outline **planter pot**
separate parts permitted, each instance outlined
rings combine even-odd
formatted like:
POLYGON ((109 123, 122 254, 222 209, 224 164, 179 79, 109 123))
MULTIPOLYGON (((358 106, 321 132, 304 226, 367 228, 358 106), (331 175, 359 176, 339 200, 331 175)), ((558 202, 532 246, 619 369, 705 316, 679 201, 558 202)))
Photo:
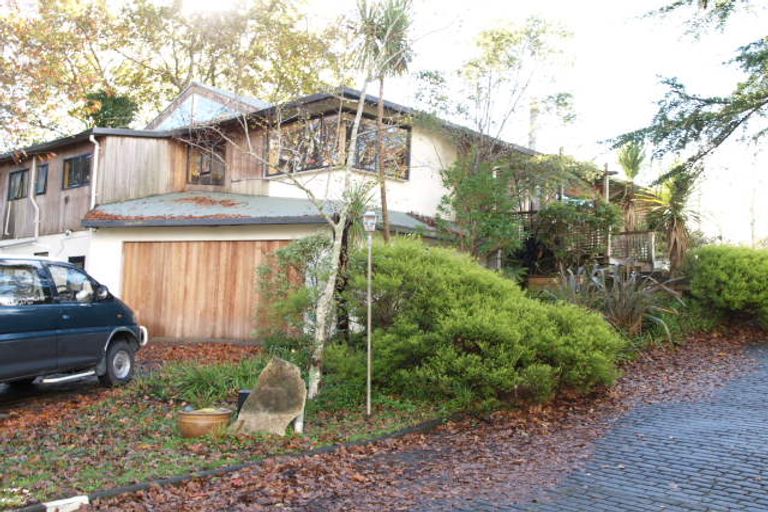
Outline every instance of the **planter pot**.
POLYGON ((231 409, 218 408, 220 409, 203 409, 192 411, 180 411, 178 418, 179 430, 183 438, 191 438, 198 437, 213 433, 224 431, 227 427, 230 421, 232 414, 231 409))
POLYGON ((534 276, 536 275, 527 277, 527 288, 532 291, 552 290, 558 288, 559 284, 559 276, 534 276))

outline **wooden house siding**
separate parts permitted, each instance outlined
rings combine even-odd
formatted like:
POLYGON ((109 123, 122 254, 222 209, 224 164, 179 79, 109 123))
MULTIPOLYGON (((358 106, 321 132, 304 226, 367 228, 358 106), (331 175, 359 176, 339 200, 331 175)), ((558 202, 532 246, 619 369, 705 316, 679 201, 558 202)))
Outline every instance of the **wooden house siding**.
MULTIPOLYGON (((81 220, 90 206, 90 185, 67 189, 63 189, 64 177, 64 160, 75 156, 93 153, 93 144, 83 143, 66 148, 47 158, 38 157, 38 167, 48 163, 48 178, 45 194, 36 195, 35 198, 40 208, 40 235, 60 233, 65 231, 82 229, 81 220)), ((0 212, 2 212, 2 230, 10 213, 9 234, 1 238, 26 238, 34 235, 34 209, 29 197, 8 202, 9 174, 17 170, 30 169, 28 176, 28 192, 34 193, 31 172, 32 160, 28 159, 20 163, 5 164, 0 167, 0 212)))
POLYGON ((182 191, 185 185, 184 174, 186 167, 186 152, 178 149, 178 143, 166 138, 146 138, 109 136, 100 140, 102 156, 98 172, 97 196, 96 201, 100 204, 122 201, 153 195, 182 191))

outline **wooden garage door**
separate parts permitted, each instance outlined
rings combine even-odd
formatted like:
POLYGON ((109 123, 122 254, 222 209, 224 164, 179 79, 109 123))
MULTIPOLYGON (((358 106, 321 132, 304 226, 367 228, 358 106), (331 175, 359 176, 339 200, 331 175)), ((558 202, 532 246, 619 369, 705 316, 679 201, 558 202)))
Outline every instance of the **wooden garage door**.
POLYGON ((267 255, 288 243, 287 241, 203 241, 199 242, 131 242, 124 245, 123 298, 137 313, 140 322, 149 328, 151 336, 210 339, 215 338, 242 339, 252 336, 257 325, 256 317, 259 298, 257 284, 257 269, 267 255))

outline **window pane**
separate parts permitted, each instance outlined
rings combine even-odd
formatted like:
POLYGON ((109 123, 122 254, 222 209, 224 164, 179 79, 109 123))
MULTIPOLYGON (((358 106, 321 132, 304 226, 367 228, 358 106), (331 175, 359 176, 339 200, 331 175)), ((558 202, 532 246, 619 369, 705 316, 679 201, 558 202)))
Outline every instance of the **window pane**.
POLYGON ((0 265, 0 307, 7 306, 18 306, 45 303, 46 299, 45 289, 43 288, 39 274, 36 268, 26 265, 0 265))
POLYGON ((37 172, 35 188, 35 195, 41 195, 46 193, 47 187, 49 164, 40 165, 37 169, 37 172))
POLYGON ((332 165, 337 159, 339 144, 339 116, 333 115, 302 120, 281 126, 280 130, 271 130, 269 137, 269 167, 266 175, 272 175, 317 169, 332 165))
MULTIPOLYGON (((409 129, 398 126, 385 125, 383 136, 383 165, 386 176, 401 179, 408 179, 409 153, 409 129)), ((377 125, 375 120, 362 120, 358 135, 355 168, 373 172, 376 171, 376 161, 378 153, 377 125)), ((351 119, 349 131, 351 136, 351 119)))
POLYGON ((9 200, 14 200, 23 198, 27 196, 27 190, 28 170, 24 170, 20 171, 16 171, 9 174, 9 187, 8 196, 9 200))
POLYGON ((93 297, 93 286, 87 275, 80 271, 73 268, 55 265, 51 265, 49 268, 55 284, 59 301, 68 302, 90 302, 93 297))
POLYGON ((188 181, 190 184, 213 185, 221 186, 225 184, 226 163, 226 145, 225 141, 218 141, 214 143, 206 143, 206 147, 199 147, 189 146, 188 171, 188 181))
POLYGON ((375 121, 363 120, 360 125, 358 132, 355 165, 357 168, 370 171, 376 171, 377 141, 377 129, 375 121))
POLYGON ((88 154, 81 157, 79 157, 79 162, 81 178, 80 184, 82 185, 89 184, 90 182, 91 165, 92 155, 88 154))
POLYGON ((65 160, 64 163, 64 188, 72 188, 89 184, 90 180, 92 154, 87 154, 65 160))

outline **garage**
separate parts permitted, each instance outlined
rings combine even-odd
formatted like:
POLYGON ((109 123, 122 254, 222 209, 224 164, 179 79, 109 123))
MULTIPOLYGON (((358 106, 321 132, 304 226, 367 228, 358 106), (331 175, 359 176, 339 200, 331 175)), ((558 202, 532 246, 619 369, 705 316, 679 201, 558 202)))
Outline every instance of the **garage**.
POLYGON ((148 327, 152 336, 191 339, 244 339, 253 336, 258 324, 257 317, 259 298, 257 279, 257 269, 273 252, 290 242, 283 240, 271 241, 185 241, 163 242, 124 242, 123 247, 123 299, 136 311, 140 322, 148 327))

